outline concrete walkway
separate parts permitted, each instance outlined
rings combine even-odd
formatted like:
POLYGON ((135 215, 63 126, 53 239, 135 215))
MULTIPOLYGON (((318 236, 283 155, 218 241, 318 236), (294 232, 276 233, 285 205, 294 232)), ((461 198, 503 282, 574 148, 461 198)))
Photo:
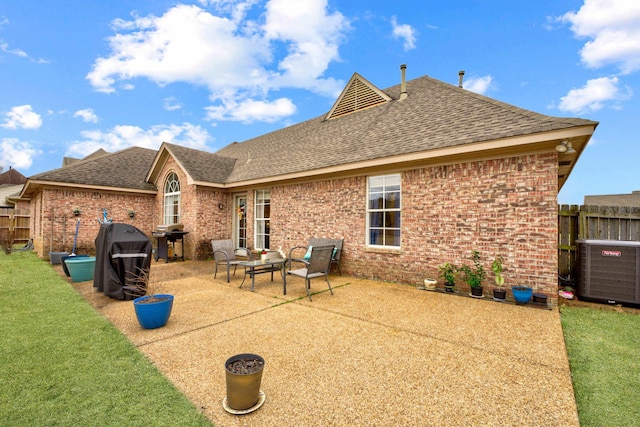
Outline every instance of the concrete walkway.
POLYGON ((153 265, 152 274, 163 277, 163 289, 175 295, 174 310, 167 326, 156 330, 142 330, 137 323, 131 301, 115 301, 94 291, 91 282, 71 284, 106 317, 112 321, 144 354, 218 426, 578 426, 578 419, 558 309, 547 310, 419 290, 411 286, 336 276, 331 277, 335 295, 331 296, 322 280, 313 281, 312 290, 318 292, 309 303, 302 279, 289 277, 286 296, 282 296, 282 280, 270 281, 268 275, 256 276, 256 292, 249 292, 250 283, 239 290, 241 271, 227 284, 222 274, 214 281, 211 262, 187 262, 153 265), (224 361, 236 353, 259 353, 266 360, 261 388, 267 397, 263 407, 252 413, 240 416, 228 414, 221 405, 226 393, 224 361))

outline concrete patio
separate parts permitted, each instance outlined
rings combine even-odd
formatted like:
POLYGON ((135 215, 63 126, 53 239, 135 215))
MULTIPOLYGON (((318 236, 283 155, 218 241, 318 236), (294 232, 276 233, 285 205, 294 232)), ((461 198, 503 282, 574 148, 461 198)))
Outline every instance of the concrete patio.
POLYGON ((241 271, 227 284, 222 273, 214 281, 212 262, 153 263, 152 274, 162 277, 162 288, 176 296, 169 324, 158 330, 142 330, 137 322, 131 301, 116 301, 94 291, 91 282, 71 283, 79 292, 134 343, 144 354, 218 426, 432 426, 509 425, 579 426, 558 309, 547 310, 419 290, 411 286, 331 275, 335 295, 331 296, 323 280, 314 280, 311 291, 322 291, 308 301, 302 279, 288 277, 287 296, 282 295, 282 282, 277 276, 272 283, 268 274, 256 277, 256 292, 249 292, 250 282, 239 289, 241 271), (228 414, 221 405, 226 393, 224 363, 231 355, 248 352, 260 354, 266 361, 261 388, 267 396, 263 407, 252 413, 240 416, 228 414))

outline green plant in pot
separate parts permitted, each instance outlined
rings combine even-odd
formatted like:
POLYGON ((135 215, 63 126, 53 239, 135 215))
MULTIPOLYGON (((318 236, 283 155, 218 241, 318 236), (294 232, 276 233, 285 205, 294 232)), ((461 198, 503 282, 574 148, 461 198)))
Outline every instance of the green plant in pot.
POLYGON ((447 262, 445 262, 439 266, 439 277, 443 279, 445 288, 445 292, 449 293, 453 293, 455 290, 455 282, 458 269, 455 265, 447 262))
POLYGON ((459 268, 462 273, 464 282, 470 287, 472 297, 479 298, 483 298, 483 283, 486 278, 486 272, 480 261, 480 254, 476 249, 472 253, 472 257, 473 265, 471 266, 466 264, 459 268))
POLYGON ((494 274, 495 283, 497 287, 493 291, 493 300, 502 302, 506 301, 506 289, 503 288, 505 280, 503 274, 503 259, 501 256, 497 256, 492 263, 491 269, 494 274))

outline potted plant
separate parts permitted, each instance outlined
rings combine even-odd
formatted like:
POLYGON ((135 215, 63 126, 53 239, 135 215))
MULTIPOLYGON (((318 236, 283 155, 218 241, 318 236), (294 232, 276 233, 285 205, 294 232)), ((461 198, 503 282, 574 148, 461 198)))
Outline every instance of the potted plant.
POLYGON ((516 285, 511 288, 513 296, 515 300, 516 304, 527 304, 530 300, 532 298, 533 290, 532 288, 528 286, 516 285))
POLYGON ((425 278, 423 281, 423 286, 419 286, 418 289, 425 290, 435 291, 437 288, 437 280, 436 280, 432 278, 425 278))
POLYGON ((470 296, 477 298, 483 298, 483 287, 482 285, 486 277, 486 273, 480 261, 480 253, 475 250, 472 253, 473 266, 464 265, 459 269, 463 274, 463 279, 469 286, 471 291, 470 296))
POLYGON ((456 275, 458 271, 457 267, 451 263, 445 262, 439 266, 439 277, 443 279, 445 288, 445 292, 449 293, 453 293, 455 288, 455 283, 456 275))
POLYGON ((506 291, 503 287, 505 280, 502 274, 503 268, 503 259, 501 256, 497 256, 492 263, 491 268, 495 276, 495 282, 497 287, 493 291, 493 299, 496 301, 502 302, 506 301, 506 291))
POLYGON ((174 297, 172 294, 161 293, 160 289, 160 284, 152 280, 149 269, 141 269, 137 274, 131 274, 131 279, 125 287, 125 294, 135 297, 133 304, 136 316, 141 327, 145 329, 155 329, 166 325, 170 316, 172 309, 174 297))
POLYGON ((536 284, 535 291, 532 295, 534 305, 543 306, 547 307, 547 301, 548 297, 546 294, 540 293, 538 291, 538 285, 536 281, 536 284))
POLYGON ((265 394, 260 390, 261 380, 265 362, 263 358, 256 354, 244 353, 231 356, 225 363, 226 386, 227 392, 223 404, 224 409, 233 414, 239 415, 248 413, 256 410, 265 402, 265 394))

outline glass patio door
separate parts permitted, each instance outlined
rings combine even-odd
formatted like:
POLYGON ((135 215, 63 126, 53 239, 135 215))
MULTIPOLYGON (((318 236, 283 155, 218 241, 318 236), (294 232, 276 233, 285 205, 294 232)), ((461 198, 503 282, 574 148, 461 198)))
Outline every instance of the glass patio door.
POLYGON ((247 219, 246 215, 247 209, 246 210, 247 199, 245 195, 240 195, 234 197, 234 230, 235 246, 238 248, 247 248, 247 219))

